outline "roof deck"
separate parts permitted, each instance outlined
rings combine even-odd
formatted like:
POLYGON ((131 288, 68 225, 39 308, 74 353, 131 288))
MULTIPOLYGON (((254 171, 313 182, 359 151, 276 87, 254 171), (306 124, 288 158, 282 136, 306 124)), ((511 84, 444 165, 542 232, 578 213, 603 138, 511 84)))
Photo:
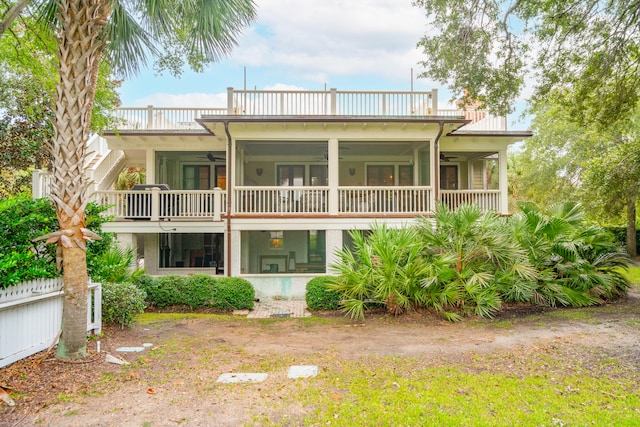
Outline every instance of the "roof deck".
POLYGON ((277 116, 313 117, 386 117, 399 119, 409 117, 431 117, 435 119, 444 117, 469 120, 470 124, 465 126, 465 130, 482 131, 507 131, 506 118, 490 116, 485 110, 461 109, 439 109, 437 88, 430 91, 339 91, 335 89, 316 91, 237 90, 232 88, 227 88, 227 105, 223 107, 199 108, 161 108, 150 105, 146 107, 115 109, 114 115, 117 120, 117 130, 142 131, 203 131, 202 126, 196 120, 218 116, 272 117, 277 116))

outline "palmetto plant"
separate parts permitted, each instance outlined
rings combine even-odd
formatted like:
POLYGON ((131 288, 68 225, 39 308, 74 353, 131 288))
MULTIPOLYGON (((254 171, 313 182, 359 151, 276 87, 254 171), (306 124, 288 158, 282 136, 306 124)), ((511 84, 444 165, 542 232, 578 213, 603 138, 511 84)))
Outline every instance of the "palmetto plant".
POLYGON ((623 273, 630 260, 627 254, 608 232, 600 227, 585 224, 583 208, 578 204, 569 202, 555 204, 544 210, 531 203, 520 204, 521 213, 512 217, 511 224, 515 236, 526 251, 532 264, 541 272, 536 290, 538 302, 553 305, 559 304, 577 306, 594 304, 606 299, 621 295, 631 286, 623 273))
POLYGON ((415 305, 424 303, 423 292, 419 285, 427 270, 422 258, 423 247, 415 228, 390 228, 385 225, 374 225, 368 236, 356 230, 350 232, 353 242, 353 248, 341 250, 338 254, 338 260, 331 268, 340 275, 328 287, 341 293, 343 311, 353 318, 362 319, 367 306, 379 305, 384 306, 387 312, 395 315, 403 313, 415 305))
POLYGON ((424 218, 420 220, 420 234, 425 250, 425 262, 428 266, 428 275, 421 281, 426 293, 426 303, 441 312, 450 320, 458 320, 461 314, 473 314, 485 317, 489 317, 499 310, 503 300, 525 301, 530 298, 532 285, 538 274, 528 261, 526 254, 514 240, 504 219, 492 212, 482 212, 476 205, 462 205, 455 212, 444 205, 440 204, 437 208, 433 219, 424 218))
POLYGON ((61 230, 48 236, 48 242, 57 244, 61 251, 65 288, 62 326, 63 330, 57 352, 59 358, 80 358, 86 355, 87 270, 85 241, 98 237, 85 227, 85 211, 89 181, 84 172, 86 150, 99 65, 102 58, 108 59, 114 70, 125 75, 137 71, 139 63, 145 63, 147 54, 161 54, 156 46, 173 44, 179 52, 183 47, 192 63, 204 60, 214 60, 229 52, 235 44, 235 35, 255 18, 253 0, 129 0, 34 0, 31 8, 24 9, 30 1, 19 0, 2 17, 0 28, 3 32, 20 12, 39 10, 56 36, 59 80, 55 105, 54 137, 52 153, 53 167, 52 197, 55 203, 61 230))

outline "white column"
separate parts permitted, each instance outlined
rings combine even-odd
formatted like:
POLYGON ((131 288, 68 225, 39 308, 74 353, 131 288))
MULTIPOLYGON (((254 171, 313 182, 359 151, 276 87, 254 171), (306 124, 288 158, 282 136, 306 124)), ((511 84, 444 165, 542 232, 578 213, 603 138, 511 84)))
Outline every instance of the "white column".
POLYGON ((338 261, 338 258, 336 254, 338 250, 342 249, 343 245, 343 234, 342 230, 326 230, 325 235, 326 237, 325 242, 326 256, 325 254, 326 264, 326 270, 327 274, 331 274, 330 266, 338 261))
POLYGON ((501 205, 500 209, 502 214, 508 214, 508 187, 507 164, 507 150, 502 148, 499 152, 499 186, 501 197, 501 205))
POLYGON ((146 166, 145 164, 146 171, 146 184, 156 184, 155 169, 155 150, 151 149, 146 149, 146 166))
POLYGON ((439 174, 439 164, 433 160, 439 157, 439 153, 436 153, 435 139, 431 139, 430 142, 429 160, 430 168, 430 185, 432 189, 430 199, 430 205, 432 210, 435 210, 436 202, 436 194, 440 190, 436 187, 438 184, 436 180, 436 174, 439 174))
POLYGON ((228 248, 227 243, 227 239, 231 238, 231 241, 235 244, 232 244, 231 249, 231 265, 225 265, 225 269, 230 269, 230 276, 240 276, 241 272, 242 246, 247 246, 249 242, 242 242, 242 236, 241 231, 237 230, 231 230, 230 235, 225 235, 225 249, 228 248))
POLYGON ((339 197, 338 193, 339 179, 339 141, 335 138, 328 139, 328 177, 329 193, 328 197, 329 211, 329 215, 338 215, 338 201, 339 197))

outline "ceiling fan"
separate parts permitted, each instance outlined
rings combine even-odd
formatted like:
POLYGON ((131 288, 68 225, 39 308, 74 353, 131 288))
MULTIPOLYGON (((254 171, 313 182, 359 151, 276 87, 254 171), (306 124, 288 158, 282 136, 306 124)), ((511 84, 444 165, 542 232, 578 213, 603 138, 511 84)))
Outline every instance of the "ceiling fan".
POLYGON ((458 159, 458 157, 456 156, 448 156, 446 155, 442 152, 441 151, 439 155, 440 161, 443 161, 448 162, 453 160, 454 159, 458 159))
POLYGON ((201 156, 197 157, 200 158, 204 159, 205 158, 212 162, 221 161, 225 161, 226 159, 225 157, 215 156, 214 153, 210 152, 205 155, 207 156, 201 156))
MULTIPOLYGON (((316 161, 328 161, 328 150, 325 150, 318 158, 314 159, 316 161)), ((342 146, 338 148, 340 151, 344 150, 348 150, 351 148, 342 146)), ((342 160, 343 158, 344 157, 339 157, 339 160, 342 160)))
MULTIPOLYGON (((323 155, 314 159, 316 161, 328 161, 328 152, 325 152, 323 155)), ((339 160, 342 160, 343 158, 344 157, 339 157, 339 160)))

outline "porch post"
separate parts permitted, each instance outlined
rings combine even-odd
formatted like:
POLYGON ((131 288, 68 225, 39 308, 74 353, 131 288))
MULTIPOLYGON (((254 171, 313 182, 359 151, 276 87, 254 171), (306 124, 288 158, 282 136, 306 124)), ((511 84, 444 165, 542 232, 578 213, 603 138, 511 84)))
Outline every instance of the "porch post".
POLYGON ((328 178, 329 192, 328 197, 329 215, 338 215, 338 208, 339 196, 338 192, 339 180, 339 144, 338 139, 332 138, 328 140, 328 178))
POLYGON ((146 184, 156 184, 155 167, 155 151, 152 149, 146 149, 146 160, 145 164, 146 172, 146 184))
POLYGON ((499 184, 501 199, 500 197, 501 204, 500 209, 502 214, 508 214, 508 188, 507 165, 507 150, 502 148, 499 152, 499 184))
POLYGON ((330 266, 338 261, 338 257, 337 253, 343 246, 343 234, 342 230, 326 230, 325 234, 326 238, 325 243, 325 250, 326 270, 327 274, 331 274, 330 266))
POLYGON ((436 204, 439 198, 439 152, 438 142, 431 138, 430 145, 430 149, 431 157, 430 162, 431 176, 430 180, 432 189, 430 202, 431 210, 435 210, 436 204))

